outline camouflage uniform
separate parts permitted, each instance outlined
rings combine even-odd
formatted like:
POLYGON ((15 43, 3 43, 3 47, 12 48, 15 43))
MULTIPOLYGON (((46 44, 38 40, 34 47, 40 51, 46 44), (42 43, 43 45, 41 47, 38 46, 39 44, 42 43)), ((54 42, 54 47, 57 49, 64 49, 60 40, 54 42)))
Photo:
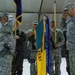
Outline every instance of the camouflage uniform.
MULTIPOLYGON (((12 25, 13 27, 12 23, 13 25, 12 20, 10 21, 9 19, 9 21, 4 24, 4 26, 2 23, 2 27, 0 29, 0 75, 11 75, 12 61, 15 49, 15 42, 12 31, 12 25)), ((6 13, 1 13, 0 15, 0 19, 3 17, 7 16, 6 13)))
POLYGON ((75 38, 75 17, 72 17, 67 23, 67 34, 66 32, 67 37, 65 38, 67 38, 66 45, 68 52, 68 56, 67 61, 69 62, 68 67, 70 68, 69 71, 70 71, 70 75, 75 75, 75 70, 74 72, 75 68, 75 64, 74 66, 75 62, 75 40, 74 42, 75 38))
POLYGON ((64 43, 65 39, 64 41, 64 37, 62 31, 60 29, 56 29, 56 43, 58 44, 58 48, 54 48, 54 32, 51 31, 51 41, 50 41, 52 44, 52 48, 51 52, 52 56, 52 62, 51 75, 61 75, 60 67, 61 61, 61 47, 64 43), (53 68, 53 67, 55 64, 55 72, 53 68))
POLYGON ((36 56, 36 51, 35 40, 34 36, 35 37, 33 33, 33 29, 31 29, 28 33, 28 35, 32 33, 32 34, 29 38, 28 36, 29 40, 29 44, 28 47, 29 53, 28 57, 29 55, 28 59, 30 63, 30 75, 36 75, 36 68, 35 64, 36 56))
POLYGON ((18 75, 22 75, 23 68, 23 64, 24 54, 23 43, 25 42, 26 36, 24 32, 22 30, 18 29, 16 31, 16 35, 19 36, 19 39, 16 39, 16 44, 15 57, 13 58, 12 65, 12 75, 16 75, 17 74, 18 75))
MULTIPOLYGON (((66 42, 67 56, 67 70, 69 74, 70 75, 75 75, 75 40, 74 42, 75 38, 75 16, 71 17, 70 17, 68 21, 67 19, 67 23, 63 22, 62 24, 67 26, 66 32, 67 30, 66 34, 66 38, 67 38, 66 42)), ((66 10, 66 11, 73 7, 75 8, 75 4, 73 3, 69 3, 65 6, 64 10, 66 10)))
POLYGON ((61 26, 62 24, 62 26, 65 39, 64 47, 65 49, 66 63, 67 63, 66 69, 69 75, 70 75, 70 71, 69 58, 69 52, 66 48, 66 42, 67 38, 66 38, 67 26, 67 21, 69 21, 65 18, 62 18, 61 26))

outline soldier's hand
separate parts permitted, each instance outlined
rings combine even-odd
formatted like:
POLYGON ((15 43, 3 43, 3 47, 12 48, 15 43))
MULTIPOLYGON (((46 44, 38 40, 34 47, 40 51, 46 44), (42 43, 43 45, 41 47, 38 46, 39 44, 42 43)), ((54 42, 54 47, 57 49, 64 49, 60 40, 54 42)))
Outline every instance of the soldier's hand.
POLYGON ((63 11, 62 18, 65 18, 66 19, 68 15, 67 16, 67 11, 63 11))
POLYGON ((19 36, 15 35, 15 39, 19 39, 19 36))
POLYGON ((34 36, 34 33, 30 33, 29 36, 30 38, 33 34, 34 36))
POLYGON ((58 46, 58 44, 56 43, 54 45, 56 49, 58 46))
POLYGON ((17 29, 16 25, 12 30, 12 31, 16 31, 17 29))
POLYGON ((53 30, 54 33, 56 31, 56 27, 54 27, 53 30))

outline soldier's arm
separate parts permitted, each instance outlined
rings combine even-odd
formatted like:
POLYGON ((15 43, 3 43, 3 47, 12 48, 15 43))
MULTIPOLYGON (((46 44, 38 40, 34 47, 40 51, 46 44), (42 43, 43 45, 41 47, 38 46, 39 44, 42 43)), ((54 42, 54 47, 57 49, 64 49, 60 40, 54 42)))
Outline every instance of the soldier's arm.
POLYGON ((63 29, 66 28, 67 24, 66 22, 67 16, 67 12, 65 11, 63 11, 62 18, 61 25, 63 29))
MULTIPOLYGON (((11 39, 11 37, 5 37, 8 39, 5 39, 9 41, 4 44, 5 46, 5 44, 9 47, 6 49, 10 51, 9 52, 12 54, 14 54, 15 50, 16 43, 14 42, 16 42, 14 38, 13 39, 13 34, 11 39), (12 40, 12 41, 11 42, 11 40, 12 40), (10 49, 8 49, 8 48, 9 48, 10 49)), ((6 30, 5 34, 7 32, 9 33, 7 35, 11 33, 11 31, 10 30, 6 30)), ((8 27, 7 29, 9 29, 8 27)))
POLYGON ((61 25, 61 26, 63 29, 66 28, 67 24, 66 22, 66 18, 62 18, 61 25))
POLYGON ((0 32, 9 33, 11 32, 13 27, 14 27, 13 23, 11 21, 7 21, 9 22, 4 26, 1 27, 0 32))
POLYGON ((10 33, 11 32, 11 28, 8 26, 4 26, 6 27, 2 27, 0 31, 4 33, 10 33))
POLYGON ((29 38, 29 33, 27 31, 26 33, 26 41, 29 41, 29 39, 28 36, 29 38))
POLYGON ((30 38, 34 36, 33 30, 29 31, 27 33, 27 40, 30 41, 30 38))
POLYGON ((58 47, 60 47, 64 45, 65 39, 62 31, 60 31, 59 34, 59 38, 58 47))

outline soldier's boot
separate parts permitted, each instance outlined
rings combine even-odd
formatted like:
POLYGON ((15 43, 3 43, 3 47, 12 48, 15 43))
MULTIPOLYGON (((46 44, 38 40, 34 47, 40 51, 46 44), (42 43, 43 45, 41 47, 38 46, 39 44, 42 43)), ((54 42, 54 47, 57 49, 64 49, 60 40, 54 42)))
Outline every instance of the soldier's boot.
POLYGON ((55 74, 53 75, 61 75, 60 66, 58 64, 55 69, 55 74))
POLYGON ((54 63, 52 60, 52 62, 51 65, 52 63, 50 70, 50 75, 54 75, 55 71, 54 73, 54 65, 53 67, 54 63))
POLYGON ((37 70, 35 68, 35 75, 37 75, 37 70))
POLYGON ((54 75, 54 71, 53 70, 50 74, 50 75, 54 75))
POLYGON ((60 70, 59 72, 57 72, 53 75, 61 75, 60 70))
POLYGON ((54 71, 53 66, 51 66, 50 71, 50 75, 54 75, 54 71))
POLYGON ((53 75, 61 75, 61 71, 59 70, 54 72, 56 73, 53 75))
POLYGON ((70 75, 70 72, 69 67, 66 67, 66 69, 68 73, 68 75, 70 75))
POLYGON ((31 62, 30 69, 30 75, 36 75, 35 63, 34 61, 32 64, 31 62))
POLYGON ((12 70, 11 74, 12 73, 11 75, 16 75, 17 74, 16 70, 12 70))

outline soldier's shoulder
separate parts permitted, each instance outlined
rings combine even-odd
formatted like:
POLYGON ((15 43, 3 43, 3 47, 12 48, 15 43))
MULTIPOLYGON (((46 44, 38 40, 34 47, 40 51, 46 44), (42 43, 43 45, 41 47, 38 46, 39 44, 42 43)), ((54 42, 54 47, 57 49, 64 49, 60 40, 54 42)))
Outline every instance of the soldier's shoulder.
POLYGON ((52 28, 50 28, 50 31, 52 31, 52 28))
POLYGON ((56 31, 62 33, 64 32, 62 30, 57 28, 56 31))
POLYGON ((74 23, 75 21, 75 16, 72 18, 71 19, 74 23))
POLYGON ((30 29, 26 32, 29 33, 33 32, 33 29, 30 29))
POLYGON ((69 18, 67 21, 67 23, 74 22, 75 24, 75 17, 71 17, 73 18, 69 18))
POLYGON ((61 29, 57 28, 56 30, 59 31, 63 31, 61 29))

